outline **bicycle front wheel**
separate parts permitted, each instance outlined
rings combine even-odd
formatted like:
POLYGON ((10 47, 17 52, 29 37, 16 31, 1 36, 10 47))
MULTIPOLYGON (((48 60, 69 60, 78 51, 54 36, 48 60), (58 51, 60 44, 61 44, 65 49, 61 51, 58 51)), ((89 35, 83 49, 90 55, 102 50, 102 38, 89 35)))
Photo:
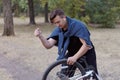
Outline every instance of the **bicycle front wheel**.
MULTIPOLYGON (((81 66, 82 65, 77 62, 75 62, 75 64, 71 66, 72 65, 67 65, 66 61, 67 63, 67 60, 65 59, 61 59, 63 60, 59 60, 55 62, 51 65, 50 65, 43 75, 43 76, 42 80, 75 80, 85 74, 85 71, 84 68, 81 66)), ((83 80, 85 79, 80 79, 83 80)))

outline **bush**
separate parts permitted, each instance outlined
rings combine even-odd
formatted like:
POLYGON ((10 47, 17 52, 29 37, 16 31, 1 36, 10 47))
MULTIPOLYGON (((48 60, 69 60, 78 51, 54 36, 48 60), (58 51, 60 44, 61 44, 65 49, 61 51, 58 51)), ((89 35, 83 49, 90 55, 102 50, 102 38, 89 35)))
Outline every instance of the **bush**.
POLYGON ((108 0, 88 0, 87 4, 86 2, 86 7, 85 5, 87 15, 91 16, 90 17, 91 22, 90 20, 90 22, 100 24, 103 26, 101 27, 114 28, 118 18, 119 13, 118 12, 120 8, 120 7, 117 7, 111 3, 115 3, 111 0, 107 1, 108 0))

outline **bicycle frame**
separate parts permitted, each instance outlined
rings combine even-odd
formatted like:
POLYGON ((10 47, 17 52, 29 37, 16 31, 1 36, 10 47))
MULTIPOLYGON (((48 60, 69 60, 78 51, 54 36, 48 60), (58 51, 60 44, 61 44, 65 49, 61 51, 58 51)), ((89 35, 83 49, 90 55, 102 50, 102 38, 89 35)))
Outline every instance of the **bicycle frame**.
POLYGON ((97 74, 95 73, 97 72, 95 72, 93 67, 90 65, 88 65, 85 59, 83 59, 78 62, 77 62, 74 64, 77 68, 78 73, 77 73, 73 76, 70 77, 65 75, 66 74, 62 73, 61 72, 62 69, 66 69, 69 68, 69 65, 63 65, 61 64, 66 64, 67 59, 62 59, 64 60, 60 60, 56 62, 55 62, 52 64, 50 66, 45 72, 43 76, 42 80, 48 80, 46 79, 50 80, 47 78, 52 78, 50 77, 51 76, 47 77, 51 71, 55 68, 59 66, 60 70, 60 72, 58 68, 57 70, 59 71, 55 72, 55 76, 61 80, 84 80, 88 79, 91 80, 95 80, 93 79, 94 75, 95 75, 98 80, 104 80, 97 74), (81 62, 80 61, 84 62, 86 66, 85 67, 85 68, 81 66, 81 62), (79 72, 80 69, 80 74, 79 72))
POLYGON ((85 75, 81 76, 81 75, 72 76, 74 77, 68 79, 71 80, 80 80, 86 77, 90 76, 90 80, 93 80, 93 76, 94 72, 95 74, 99 80, 103 80, 101 77, 92 70, 88 71, 87 71, 85 75), (80 76, 80 77, 79 78, 79 76, 80 76), (77 78, 78 79, 76 79, 76 78, 77 78))
MULTIPOLYGON (((90 71, 86 71, 86 72, 83 76, 79 75, 79 74, 74 76, 68 79, 70 80, 79 80, 84 78, 90 76, 90 80, 93 80, 93 74, 95 74, 98 79, 99 80, 103 80, 99 75, 94 72, 94 70, 88 70, 90 71), (77 78, 78 79, 76 79, 76 78, 77 78)), ((82 59, 86 65, 86 67, 90 66, 88 65, 85 59, 82 59)), ((68 67, 68 66, 62 66, 61 69, 69 68, 68 67)))

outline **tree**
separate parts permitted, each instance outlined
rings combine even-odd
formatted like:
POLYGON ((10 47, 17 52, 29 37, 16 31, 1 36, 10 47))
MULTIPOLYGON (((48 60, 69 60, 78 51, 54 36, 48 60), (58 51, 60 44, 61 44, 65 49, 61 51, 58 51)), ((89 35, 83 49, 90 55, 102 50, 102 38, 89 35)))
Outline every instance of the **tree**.
POLYGON ((3 11, 2 10, 2 1, 0 1, 0 16, 3 11))
POLYGON ((89 15, 88 17, 85 13, 85 8, 84 7, 86 3, 86 0, 48 0, 49 9, 52 10, 58 8, 60 8, 64 10, 66 14, 67 15, 73 18, 75 18, 79 19, 84 22, 88 23, 89 21, 89 15))
POLYGON ((80 19, 81 16, 80 15, 82 14, 80 13, 84 11, 83 6, 85 5, 85 1, 83 0, 49 0, 49 4, 50 10, 53 9, 60 8, 64 10, 67 15, 72 17, 80 19))
POLYGON ((34 12, 34 7, 33 0, 28 0, 29 12, 29 16, 30 20, 29 24, 35 25, 33 24, 35 24, 35 20, 34 17, 35 19, 34 12))
POLYGON ((5 36, 14 36, 15 35, 14 30, 13 18, 12 13, 11 0, 2 0, 3 4, 3 8, 4 18, 4 31, 2 35, 5 36))
POLYGON ((49 22, 48 19, 48 2, 46 2, 45 5, 45 11, 44 9, 45 13, 45 22, 48 23, 49 22))
POLYGON ((115 28, 116 23, 118 20, 120 16, 119 13, 120 15, 120 0, 88 0, 87 4, 86 5, 86 12, 90 17, 92 23, 102 24, 101 25, 101 27, 111 28, 115 28))
POLYGON ((44 6, 44 12, 45 16, 44 16, 46 24, 48 21, 49 23, 48 17, 49 7, 48 9, 49 4, 48 6, 49 2, 49 0, 41 0, 41 4, 43 8, 44 6))
POLYGON ((12 12, 15 14, 13 15, 19 17, 21 13, 23 13, 27 12, 28 8, 28 3, 27 5, 28 1, 26 0, 11 0, 12 2, 12 12))

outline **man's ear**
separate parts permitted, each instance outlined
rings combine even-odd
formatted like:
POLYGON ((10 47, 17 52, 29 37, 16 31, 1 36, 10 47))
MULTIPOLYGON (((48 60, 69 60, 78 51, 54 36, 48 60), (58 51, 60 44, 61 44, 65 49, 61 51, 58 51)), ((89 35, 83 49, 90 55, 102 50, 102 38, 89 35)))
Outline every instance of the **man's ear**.
POLYGON ((64 22, 66 19, 67 18, 63 18, 64 22))
POLYGON ((66 16, 63 16, 63 20, 65 21, 66 20, 66 16))

